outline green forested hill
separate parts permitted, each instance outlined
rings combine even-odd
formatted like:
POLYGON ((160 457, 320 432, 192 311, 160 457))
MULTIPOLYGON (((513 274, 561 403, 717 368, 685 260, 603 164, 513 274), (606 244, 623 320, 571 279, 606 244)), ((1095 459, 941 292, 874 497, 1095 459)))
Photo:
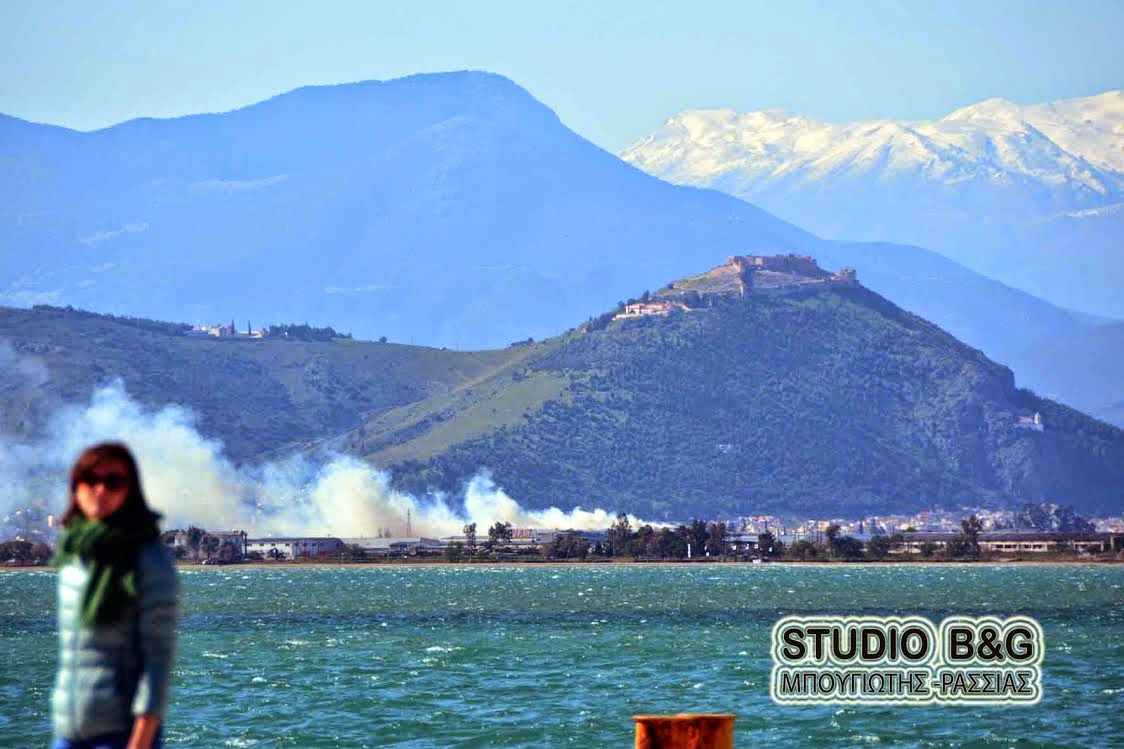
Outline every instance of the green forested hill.
POLYGON ((597 505, 666 519, 764 511, 846 515, 1045 500, 1069 503, 1088 512, 1124 512, 1124 432, 1014 386, 1012 372, 862 287, 783 296, 716 299, 713 306, 668 316, 620 320, 546 341, 489 352, 458 352, 367 342, 228 341, 185 338, 175 329, 50 308, 0 311, 0 336, 23 361, 35 361, 47 374, 43 381, 0 375, 0 429, 32 433, 54 404, 87 400, 93 387, 121 376, 131 396, 149 405, 186 404, 199 415, 199 431, 224 441, 228 454, 240 461, 257 461, 325 442, 393 469, 396 483, 412 491, 457 490, 482 468, 525 507, 597 505), (1041 412, 1044 432, 1019 428, 1018 420, 1041 412))
POLYGON ((191 408, 197 416, 200 432, 223 441, 228 455, 238 461, 255 460, 297 449, 311 442, 327 439, 358 425, 362 418, 404 404, 451 391, 526 355, 525 348, 467 353, 420 347, 339 339, 329 342, 192 338, 182 335, 187 326, 115 318, 59 308, 41 307, 30 309, 0 308, 0 345, 6 340, 18 358, 42 367, 48 379, 31 388, 12 372, 0 373, 0 432, 34 434, 58 403, 87 403, 94 388, 120 378, 131 397, 153 408, 174 402, 191 408))
MULTIPOLYGON (((538 407, 522 402, 516 417, 485 433, 456 434, 457 407, 446 404, 429 429, 388 447, 371 427, 352 436, 351 447, 395 466, 398 480, 413 490, 437 484, 451 489, 481 467, 489 468, 500 485, 529 506, 584 504, 624 508, 656 517, 760 511, 845 514, 1046 499, 1070 502, 1089 509, 1124 509, 1124 432, 1014 387, 1012 373, 928 323, 862 288, 790 297, 752 297, 685 314, 616 321, 603 330, 571 335, 542 347, 501 386, 462 393, 463 408, 487 412, 515 386, 538 382, 545 396, 538 407), (1015 427, 1018 418, 1040 412, 1047 428, 1041 433, 1015 427)), ((412 405, 415 415, 425 412, 425 404, 412 405)))

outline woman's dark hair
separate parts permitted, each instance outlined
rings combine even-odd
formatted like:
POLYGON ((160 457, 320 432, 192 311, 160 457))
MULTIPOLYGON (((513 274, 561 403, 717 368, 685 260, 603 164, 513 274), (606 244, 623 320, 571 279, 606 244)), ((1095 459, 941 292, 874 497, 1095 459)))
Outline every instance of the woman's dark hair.
POLYGON ((88 479, 91 473, 108 464, 116 463, 124 467, 128 488, 127 496, 120 509, 115 512, 113 517, 126 523, 139 522, 149 522, 160 516, 150 509, 144 496, 136 460, 126 445, 116 442, 103 442, 87 448, 79 455, 71 469, 69 477, 69 503, 61 519, 61 525, 68 526, 74 517, 82 513, 77 504, 75 492, 78 484, 88 479))

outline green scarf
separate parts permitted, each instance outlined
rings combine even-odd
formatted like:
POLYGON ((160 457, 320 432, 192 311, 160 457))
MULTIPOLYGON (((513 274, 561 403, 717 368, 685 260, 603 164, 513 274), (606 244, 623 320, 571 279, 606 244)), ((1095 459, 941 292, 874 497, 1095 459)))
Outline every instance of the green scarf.
POLYGON ((69 523, 59 541, 53 563, 59 569, 77 557, 90 567, 90 576, 83 598, 81 619, 86 626, 104 625, 118 621, 128 605, 136 601, 136 560, 140 545, 160 537, 155 517, 148 517, 144 522, 125 524, 111 517, 103 521, 90 521, 79 513, 69 523))

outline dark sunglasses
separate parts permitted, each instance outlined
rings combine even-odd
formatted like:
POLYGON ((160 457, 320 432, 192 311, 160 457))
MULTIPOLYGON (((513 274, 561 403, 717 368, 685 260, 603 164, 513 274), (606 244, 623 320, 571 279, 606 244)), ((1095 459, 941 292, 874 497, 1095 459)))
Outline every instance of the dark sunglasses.
POLYGON ((91 472, 83 475, 79 478, 79 483, 87 485, 92 488, 100 484, 104 486, 107 491, 116 491, 125 487, 129 481, 124 474, 114 473, 103 475, 96 474, 91 472))

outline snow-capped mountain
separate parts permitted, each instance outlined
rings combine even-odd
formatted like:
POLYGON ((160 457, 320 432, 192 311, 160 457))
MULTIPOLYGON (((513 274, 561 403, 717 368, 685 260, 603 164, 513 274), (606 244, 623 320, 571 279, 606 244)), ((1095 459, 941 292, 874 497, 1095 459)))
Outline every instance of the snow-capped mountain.
POLYGON ((1095 96, 1027 106, 993 98, 932 121, 873 121, 832 124, 773 109, 743 114, 728 110, 688 110, 675 115, 658 130, 626 149, 622 158, 653 175, 679 183, 715 188, 755 202, 779 215, 828 236, 909 242, 936 249, 974 268, 1058 302, 1102 314, 1124 316, 1124 296, 1118 293, 1124 272, 1120 245, 1124 220, 1124 90, 1095 96))

